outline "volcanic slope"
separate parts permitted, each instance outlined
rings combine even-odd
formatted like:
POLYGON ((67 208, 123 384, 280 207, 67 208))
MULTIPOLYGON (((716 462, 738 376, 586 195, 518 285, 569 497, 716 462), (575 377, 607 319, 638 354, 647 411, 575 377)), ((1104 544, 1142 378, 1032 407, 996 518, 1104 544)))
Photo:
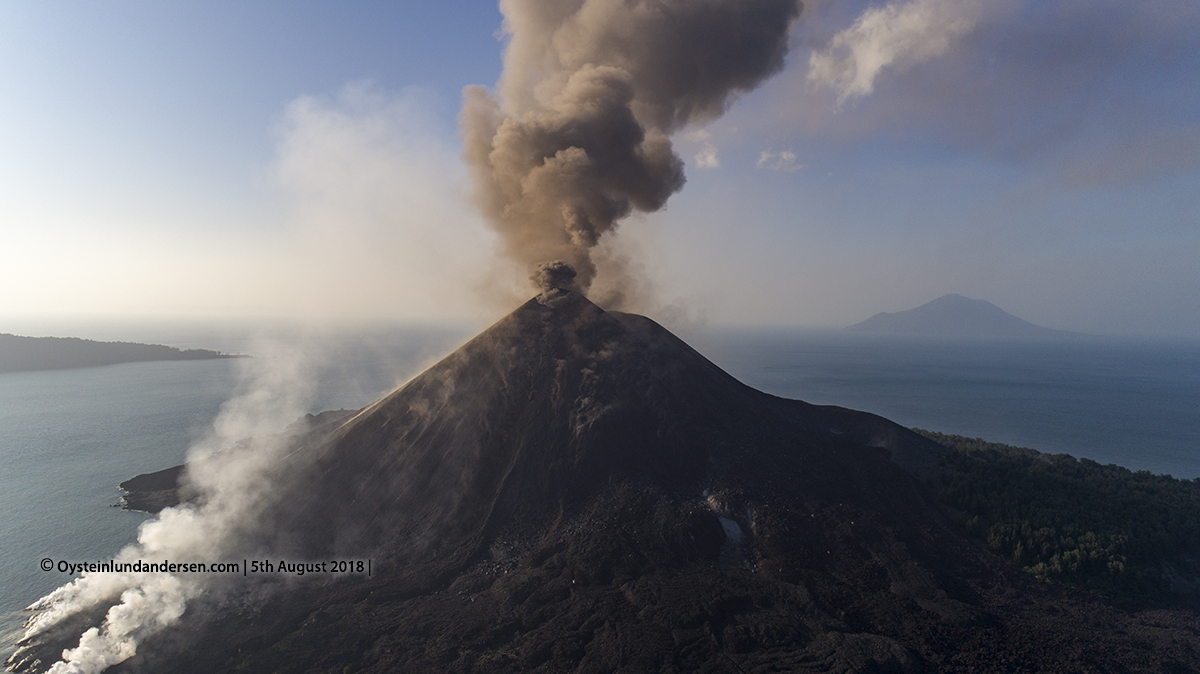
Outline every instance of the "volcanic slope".
MULTIPOLYGON (((738 382, 658 325, 640 316, 603 311, 578 294, 555 289, 530 301, 429 370, 366 409, 322 440, 300 445, 268 481, 274 501, 261 515, 255 545, 287 558, 371 558, 373 577, 310 576, 270 587, 248 578, 235 596, 228 590, 191 605, 178 624, 142 642, 135 656, 109 671, 448 672, 842 672, 1197 671, 1200 653, 1196 614, 1185 610, 1121 611, 1090 597, 1028 578, 961 538, 919 481, 936 469, 942 447, 876 415, 776 398, 738 382)), ((26 664, 67 644, 44 641, 25 645, 26 664)))

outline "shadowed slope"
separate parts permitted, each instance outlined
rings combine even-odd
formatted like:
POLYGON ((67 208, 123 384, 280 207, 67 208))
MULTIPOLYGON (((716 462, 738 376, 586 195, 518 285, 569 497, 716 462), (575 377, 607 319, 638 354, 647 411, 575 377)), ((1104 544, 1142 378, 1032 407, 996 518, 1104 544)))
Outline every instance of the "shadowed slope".
POLYGON ((612 480, 640 480, 681 496, 697 498, 706 490, 739 489, 764 494, 784 490, 830 501, 845 500, 865 462, 877 470, 893 470, 888 480, 909 487, 907 476, 886 464, 887 448, 915 465, 935 464, 939 446, 879 417, 835 408, 819 408, 770 396, 742 385, 652 321, 638 316, 605 313, 576 293, 559 291, 536 298, 394 393, 373 404, 340 429, 301 473, 289 475, 271 520, 280 522, 296 553, 311 556, 370 551, 394 563, 393 578, 405 578, 413 591, 430 586, 472 561, 498 530, 529 527, 578 506, 612 480), (779 483, 778 461, 805 466, 779 483))

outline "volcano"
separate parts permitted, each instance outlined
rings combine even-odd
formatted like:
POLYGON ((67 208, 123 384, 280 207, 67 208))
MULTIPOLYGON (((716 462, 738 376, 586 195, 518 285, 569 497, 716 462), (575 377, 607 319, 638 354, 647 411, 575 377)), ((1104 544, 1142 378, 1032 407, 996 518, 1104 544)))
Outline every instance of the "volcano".
MULTIPOLYGON (((1197 671, 1200 649, 1195 612, 1118 608, 1090 595, 1033 580, 965 539, 926 488, 947 449, 873 414, 779 398, 744 386, 649 318, 603 310, 575 292, 553 289, 537 296, 410 382, 338 425, 302 436, 261 485, 270 496, 246 545, 284 559, 370 559, 372 575, 230 580, 191 605, 175 625, 149 637, 113 671, 388 672, 852 672, 1197 671)), ((24 643, 9 664, 19 671, 37 671, 79 640, 69 621, 24 643)))
POLYGON ((1079 333, 1057 330, 1033 324, 1004 311, 990 302, 968 298, 957 294, 947 294, 913 309, 893 313, 880 312, 861 322, 845 328, 851 331, 881 334, 956 337, 1020 338, 1079 337, 1079 333))

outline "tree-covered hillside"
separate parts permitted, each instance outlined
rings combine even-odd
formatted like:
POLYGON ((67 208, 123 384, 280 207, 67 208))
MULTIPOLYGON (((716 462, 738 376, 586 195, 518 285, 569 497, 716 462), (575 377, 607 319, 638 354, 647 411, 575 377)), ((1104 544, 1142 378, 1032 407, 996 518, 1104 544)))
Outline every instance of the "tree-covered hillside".
POLYGON ((943 473, 935 485, 939 500, 953 511, 969 535, 982 541, 989 549, 1036 576, 1104 594, 1128 598, 1153 598, 1168 594, 1200 596, 1200 480, 1183 480, 1099 463, 1062 454, 1052 455, 972 438, 914 429, 919 433, 956 451, 946 455, 943 473))

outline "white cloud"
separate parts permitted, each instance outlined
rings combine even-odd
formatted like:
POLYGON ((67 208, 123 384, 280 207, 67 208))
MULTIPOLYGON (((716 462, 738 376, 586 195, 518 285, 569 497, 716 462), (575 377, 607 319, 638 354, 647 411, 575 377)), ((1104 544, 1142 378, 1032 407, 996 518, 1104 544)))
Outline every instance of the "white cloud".
POLYGON ((717 155, 717 150, 711 143, 705 143, 704 147, 694 156, 695 161, 698 167, 703 168, 720 168, 720 162, 717 155))
POLYGON ((762 168, 789 172, 793 172, 805 167, 806 165, 796 163, 797 156, 792 152, 787 150, 783 150, 777 153, 767 150, 763 150, 760 154, 759 158, 756 164, 757 168, 762 168))
POLYGON ((934 147, 1024 170, 1036 170, 1049 183, 1073 187, 1148 184, 1168 176, 1180 176, 1200 168, 1200 154, 1190 152, 1200 131, 1191 101, 1200 96, 1200 80, 1193 76, 1200 64, 1200 6, 1193 0, 1162 0, 1148 5, 1115 0, 990 0, 975 11, 972 4, 952 10, 945 0, 876 0, 875 8, 818 12, 797 23, 793 47, 798 65, 770 83, 760 95, 767 103, 762 110, 735 108, 722 124, 740 124, 761 134, 758 147, 804 145, 812 163, 829 151, 835 161, 847 151, 866 152, 891 144, 892 149, 934 147), (900 21, 887 22, 892 32, 866 30, 891 15, 922 16, 917 8, 944 7, 934 22, 928 10, 910 34, 947 36, 950 26, 970 24, 970 29, 949 40, 944 52, 915 66, 917 55, 939 50, 948 41, 932 39, 915 51, 883 48, 898 41, 900 21), (866 54, 884 54, 868 68, 866 54))
POLYGON ((978 22, 982 9, 981 0, 911 0, 906 3, 895 1, 881 7, 872 7, 863 12, 851 27, 836 34, 827 50, 813 53, 809 59, 808 81, 836 89, 839 104, 850 98, 868 95, 874 90, 875 81, 884 67, 901 70, 945 53, 955 39, 970 32, 978 22))

